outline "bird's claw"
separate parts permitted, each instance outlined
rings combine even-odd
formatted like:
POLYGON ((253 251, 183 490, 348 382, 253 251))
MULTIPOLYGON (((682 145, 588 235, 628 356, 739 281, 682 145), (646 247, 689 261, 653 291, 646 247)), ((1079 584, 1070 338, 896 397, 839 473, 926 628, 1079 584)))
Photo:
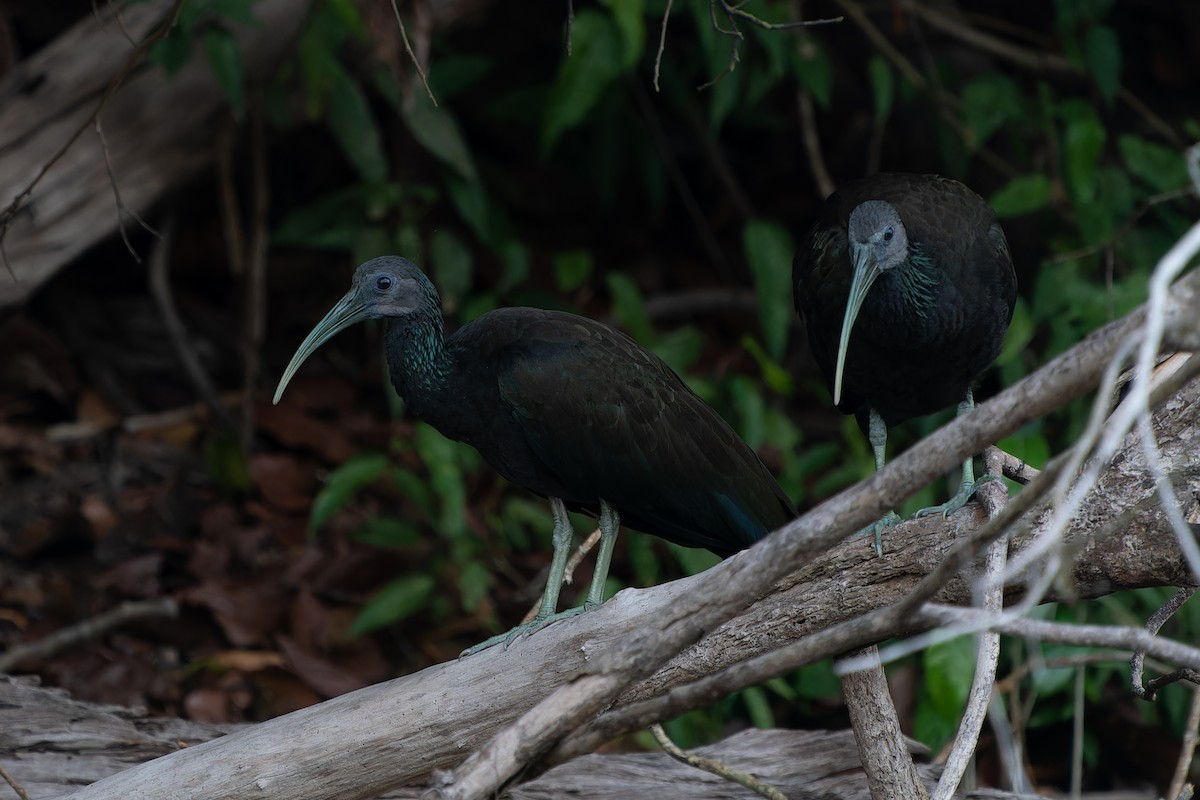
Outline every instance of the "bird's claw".
POLYGON ((877 556, 882 556, 883 552, 882 538, 884 530, 898 524, 903 520, 894 511, 890 511, 882 517, 871 524, 861 529, 853 535, 858 536, 873 535, 875 546, 877 556))
POLYGON ((944 517, 948 517, 961 508, 970 500, 981 484, 991 481, 1000 480, 1000 476, 990 474, 986 474, 970 482, 961 482, 956 494, 943 504, 921 509, 914 513, 914 518, 918 518, 940 514, 944 517))
POLYGON ((540 618, 536 617, 529 622, 517 626, 507 632, 493 636, 477 644, 465 649, 460 653, 459 658, 472 655, 500 644, 504 651, 517 639, 531 635, 554 622, 581 614, 591 609, 586 605, 569 609, 540 618))

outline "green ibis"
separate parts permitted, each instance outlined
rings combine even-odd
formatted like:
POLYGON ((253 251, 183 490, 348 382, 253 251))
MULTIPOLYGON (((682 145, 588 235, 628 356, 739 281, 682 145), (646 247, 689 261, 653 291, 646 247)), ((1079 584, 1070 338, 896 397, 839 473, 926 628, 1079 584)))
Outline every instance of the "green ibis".
POLYGON ((684 546, 706 548, 723 557, 743 549, 795 517, 793 505, 752 449, 659 358, 624 334, 591 319, 567 313, 529 308, 504 308, 485 313, 446 337, 439 296, 429 278, 406 258, 386 256, 367 261, 356 269, 351 289, 304 339, 284 372, 274 398, 276 403, 299 366, 324 342, 346 327, 367 319, 385 319, 385 352, 393 383, 409 412, 452 439, 470 444, 506 480, 549 499, 554 520, 552 563, 537 614, 533 621, 468 649, 467 654, 530 632, 550 621, 600 605, 619 523, 684 546), (597 516, 602 537, 585 606, 555 613, 572 537, 569 509, 597 516))
MULTIPOLYGON (((854 415, 873 448, 877 470, 885 464, 887 429, 908 419, 932 413, 957 403, 959 415, 973 408, 972 385, 1000 352, 1016 299, 1016 279, 1007 242, 993 210, 982 197, 957 181, 933 175, 881 173, 848 184, 826 198, 796 254, 793 267, 794 303, 805 325, 812 351, 839 411, 854 415)), ((957 493, 946 503, 916 513, 948 515, 965 504, 976 487, 971 458, 966 459, 957 493)), ((882 552, 882 530, 900 519, 893 511, 873 525, 877 552, 882 552)))

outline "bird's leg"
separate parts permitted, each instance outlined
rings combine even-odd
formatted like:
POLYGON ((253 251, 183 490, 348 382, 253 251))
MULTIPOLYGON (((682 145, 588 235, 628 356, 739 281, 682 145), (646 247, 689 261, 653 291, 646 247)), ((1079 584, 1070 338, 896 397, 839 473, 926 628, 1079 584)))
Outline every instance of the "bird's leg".
POLYGON ((506 647, 521 635, 534 632, 555 616, 558 600, 573 537, 573 529, 563 501, 559 498, 551 498, 550 503, 554 524, 552 538, 553 554, 546 586, 543 592, 537 613, 531 621, 517 626, 508 632, 491 637, 463 651, 459 657, 470 655, 501 643, 506 647))
POLYGON ((555 613, 569 555, 574 532, 563 501, 559 498, 551 498, 550 502, 554 523, 552 538, 553 553, 546 586, 543 593, 537 614, 529 625, 535 625, 555 613))
POLYGON ((619 513, 602 498, 600 502, 601 511, 599 519, 601 538, 591 585, 583 609, 590 610, 602 604, 607 576, 620 524, 619 513))
MULTIPOLYGON (((885 464, 886 452, 887 426, 881 416, 872 408, 869 413, 868 438, 874 452, 876 471, 881 470, 885 464)), ((882 556, 883 552, 882 538, 884 530, 899 523, 902 519, 893 511, 889 511, 882 518, 860 530, 857 535, 873 534, 877 556, 882 556)))
MULTIPOLYGON (((980 484, 986 481, 999 479, 997 475, 983 475, 977 481, 974 477, 973 462, 973 456, 968 456, 962 464, 961 479, 957 492, 945 503, 939 505, 921 509, 915 513, 914 517, 921 517, 940 514, 947 517, 966 504, 980 484)), ((968 389, 964 398, 958 405, 956 417, 971 412, 974 408, 973 395, 972 390, 968 389)))

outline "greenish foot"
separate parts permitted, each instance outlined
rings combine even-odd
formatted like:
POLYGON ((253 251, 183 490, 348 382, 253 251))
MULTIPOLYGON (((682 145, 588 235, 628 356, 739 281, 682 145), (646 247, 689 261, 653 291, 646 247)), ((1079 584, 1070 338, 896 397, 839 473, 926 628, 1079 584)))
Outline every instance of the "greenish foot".
POLYGON ((902 521, 901 517, 893 511, 889 511, 883 517, 858 531, 853 535, 858 536, 864 536, 869 535, 873 536, 877 556, 882 556, 883 552, 883 543, 882 545, 883 533, 885 530, 898 524, 902 521))
POLYGON ((940 514, 944 517, 948 517, 966 504, 982 484, 990 481, 1001 480, 1000 476, 989 474, 985 474, 974 480, 960 482, 957 492, 949 500, 942 504, 921 509, 914 513, 914 518, 918 518, 940 514))
POLYGON ((591 610, 593 606, 586 603, 582 606, 568 609, 540 618, 536 617, 528 623, 521 624, 506 632, 491 637, 462 651, 459 658, 474 654, 498 645, 502 645, 502 649, 507 649, 512 643, 521 638, 531 635, 553 623, 563 619, 574 617, 591 610))

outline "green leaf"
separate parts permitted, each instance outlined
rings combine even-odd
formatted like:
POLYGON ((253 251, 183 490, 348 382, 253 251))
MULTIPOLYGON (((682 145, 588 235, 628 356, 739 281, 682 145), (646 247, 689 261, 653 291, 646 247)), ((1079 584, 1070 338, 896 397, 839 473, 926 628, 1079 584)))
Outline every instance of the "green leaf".
POLYGON ((334 513, 343 508, 351 496, 362 488, 374 482, 388 468, 389 462, 387 455, 376 453, 353 456, 330 474, 325 484, 314 499, 309 522, 309 532, 313 532, 330 518, 334 513))
POLYGON ((782 395, 790 395, 793 387, 791 374, 783 368, 763 350, 761 345, 752 336, 742 336, 741 344, 757 361, 761 371, 764 382, 775 392, 782 395))
POLYGON ((467 181, 451 175, 446 182, 451 200, 462 219, 469 225, 480 241, 490 244, 492 240, 492 227, 486 190, 479 180, 467 181))
POLYGON ((1188 179, 1186 163, 1182 153, 1174 149, 1155 143, 1134 135, 1128 134, 1118 137, 1118 148, 1124 161, 1130 172, 1145 182, 1153 189, 1159 192, 1175 189, 1186 184, 1188 179))
POLYGON ((369 183, 379 183, 385 180, 389 171, 388 163, 382 147, 381 138, 375 119, 362 88, 343 67, 336 64, 329 70, 329 82, 326 96, 328 124, 344 155, 363 180, 369 183))
POLYGON ((605 4, 609 7, 619 33, 622 47, 621 65, 625 72, 632 70, 640 59, 645 47, 645 17, 643 0, 605 0, 605 4))
POLYGON ((215 482, 224 489, 235 491, 247 491, 254 485, 244 453, 236 437, 221 432, 206 439, 203 447, 204 459, 209 473, 215 482))
POLYGON ((384 548, 406 549, 417 546, 422 540, 421 532, 416 524, 410 520, 393 517, 371 517, 366 520, 363 525, 353 536, 354 540, 361 543, 384 548))
POLYGON ((1069 101, 1063 104, 1063 111, 1066 121, 1063 146, 1065 163, 1065 174, 1069 191, 1079 210, 1079 203, 1088 203, 1094 196, 1098 164, 1106 138, 1106 132, 1092 107, 1079 101, 1069 101))
POLYGON ((243 69, 240 51, 235 37, 226 28, 216 25, 206 26, 203 39, 205 50, 217 81, 229 102, 236 119, 241 119, 244 113, 244 96, 243 69))
POLYGON ((445 103, 460 92, 470 88, 482 78, 491 72, 495 65, 494 59, 485 55, 475 54, 449 55, 439 55, 430 66, 427 75, 430 86, 440 103, 445 103))
POLYGON ((778 223, 760 220, 750 220, 743 230, 743 242, 748 262, 754 277, 761 325, 768 353, 777 361, 781 359, 786 346, 793 315, 791 296, 791 268, 794 246, 790 234, 778 223))
POLYGON ((741 695, 751 722, 755 727, 766 730, 775 729, 775 718, 765 690, 760 686, 752 686, 742 691, 741 695))
POLYGON ((925 686, 934 707, 941 716, 947 719, 956 719, 961 712, 969 692, 975 669, 975 649, 973 636, 959 636, 949 640, 938 643, 927 649, 923 655, 925 686))
POLYGON ((613 302, 613 314, 623 325, 633 338, 645 345, 650 343, 652 339, 651 327, 640 290, 630 277, 623 273, 611 272, 606 275, 606 280, 613 302))
POLYGON ((814 39, 810 38, 805 40, 798 49, 799 58, 796 69, 800 83, 809 90, 817 104, 824 109, 828 109, 831 103, 833 79, 833 68, 824 48, 814 39))
POLYGON ((548 155, 562 135, 582 122, 611 83, 621 74, 621 41, 611 17, 591 9, 584 9, 574 18, 572 54, 564 59, 546 103, 541 132, 541 150, 548 155))
POLYGON ((670 542, 668 546, 679 564, 687 574, 697 574, 710 568, 720 562, 720 558, 708 551, 696 548, 683 547, 670 542))
POLYGON ((876 120, 881 123, 889 118, 894 101, 895 89, 893 72, 889 64, 882 56, 874 54, 868 64, 868 72, 873 93, 876 120))
POLYGON ((191 51, 193 41, 190 26, 183 25, 183 19, 162 39, 158 41, 151 47, 150 60, 162 66, 169 76, 176 74, 187 61, 191 51))
POLYGON ((354 186, 322 195, 312 202, 298 208, 282 221, 272 234, 272 242, 277 245, 287 245, 350 251, 364 225, 363 206, 365 202, 365 191, 363 186, 354 186))
POLYGON ((503 265, 503 272, 495 288, 497 293, 506 292, 526 279, 530 268, 528 248, 519 241, 512 239, 502 243, 495 249, 503 265))
POLYGON ((577 249, 554 254, 553 258, 556 286, 561 292, 570 292, 580 287, 590 275, 593 269, 593 259, 590 252, 582 249, 577 249))
MULTIPOLYGON (((651 350, 674 370, 681 375, 698 360, 705 344, 705 339, 702 333, 693 326, 684 325, 660 335, 652 342, 651 350)), ((692 388, 699 393, 698 389, 693 384, 692 388)), ((688 380, 690 386, 694 380, 688 380)))
POLYGON ((469 612, 476 612, 489 595, 492 584, 492 573, 484 563, 475 559, 462 563, 459 573, 458 585, 460 598, 463 610, 469 612))
POLYGON ((1013 217, 1039 210, 1047 204, 1051 195, 1051 183, 1045 174, 1038 173, 1014 178, 992 196, 989 202, 999 217, 1013 217))
POLYGON ((450 314, 454 312, 471 287, 473 260, 470 248, 454 233, 445 229, 439 229, 432 234, 430 246, 430 257, 433 274, 443 300, 443 305, 450 314))
POLYGON ((972 151, 984 145, 1005 122, 1021 114, 1021 101, 1019 89, 1011 79, 998 73, 984 73, 970 81, 964 88, 962 94, 964 121, 967 127, 966 146, 972 151))
POLYGON ((841 691, 841 681, 834 672, 831 660, 826 659, 802 668, 798 671, 795 681, 796 690, 800 697, 809 700, 822 700, 836 696, 841 691))
POLYGON ((416 92, 410 103, 401 103, 400 108, 407 127, 417 141, 430 153, 451 167, 465 180, 474 181, 477 177, 476 169, 456 119, 444 106, 435 107, 424 92, 416 92))
POLYGON ((1001 353, 994 362, 1000 366, 1018 358, 1026 349, 1033 337, 1035 326, 1027 304, 1023 298, 1018 297, 1010 325, 1006 333, 1001 353))
POLYGON ((736 376, 731 385, 735 408, 742 414, 738 432, 747 445, 756 450, 765 440, 765 401, 757 383, 743 376, 736 376))
POLYGON ((383 628, 405 618, 422 609, 436 585, 434 577, 427 574, 416 574, 399 578, 382 588, 361 611, 349 630, 350 636, 357 636, 383 628))
POLYGON ((1102 97, 1111 105, 1119 86, 1119 78, 1121 66, 1121 52, 1117 35, 1112 28, 1105 26, 1095 26, 1088 30, 1086 38, 1086 55, 1087 63, 1102 97))
POLYGON ((461 467, 459 446, 428 425, 423 423, 417 425, 415 446, 429 473, 429 482, 439 500, 439 533, 451 540, 459 539, 467 533, 466 510, 466 491, 461 467))

